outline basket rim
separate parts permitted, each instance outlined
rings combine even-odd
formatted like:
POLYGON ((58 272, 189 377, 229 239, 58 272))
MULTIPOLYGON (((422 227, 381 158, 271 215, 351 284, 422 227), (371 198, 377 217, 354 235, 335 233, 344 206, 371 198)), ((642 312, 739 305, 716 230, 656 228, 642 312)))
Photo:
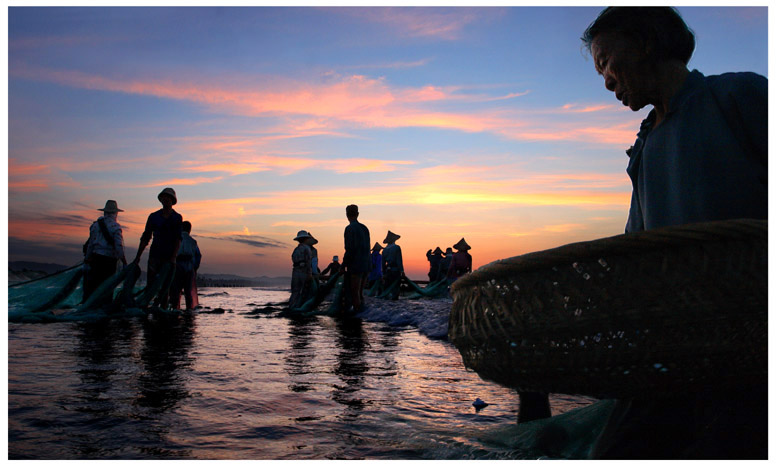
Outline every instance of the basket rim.
POLYGON ((719 240, 768 239, 767 220, 755 219, 734 219, 664 227, 643 231, 628 233, 587 241, 571 243, 558 247, 497 260, 485 265, 455 281, 451 287, 452 293, 462 288, 475 286, 490 280, 518 272, 527 272, 570 263, 599 259, 601 255, 611 256, 634 255, 646 252, 685 246, 689 244, 719 240))

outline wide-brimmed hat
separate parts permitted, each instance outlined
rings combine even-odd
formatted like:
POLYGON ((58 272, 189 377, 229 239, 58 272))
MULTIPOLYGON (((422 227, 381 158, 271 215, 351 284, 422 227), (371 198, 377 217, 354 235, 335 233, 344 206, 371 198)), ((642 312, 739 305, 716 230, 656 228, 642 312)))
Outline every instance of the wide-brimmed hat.
POLYGON ((106 213, 124 212, 124 210, 118 208, 117 203, 115 200, 109 200, 107 201, 106 202, 105 207, 101 209, 96 209, 102 211, 106 213))
POLYGON ((379 251, 383 249, 384 249, 379 243, 375 242, 372 249, 373 253, 375 251, 379 251))
POLYGON ((440 254, 444 253, 443 252, 440 247, 436 247, 434 251, 433 252, 434 255, 440 254))
POLYGON ((167 187, 160 194, 159 192, 158 198, 161 203, 161 196, 163 195, 167 195, 173 198, 173 205, 177 204, 177 197, 175 192, 173 188, 167 187))
POLYGON ((309 238, 311 238, 311 235, 305 230, 300 230, 297 234, 297 236, 293 239, 297 241, 302 240, 309 238))
POLYGON ((384 243, 390 243, 394 242, 400 238, 400 235, 398 235, 394 233, 389 230, 386 237, 383 242, 384 243))
POLYGON ((310 239, 309 244, 310 245, 314 245, 318 243, 318 240, 315 238, 310 234, 309 239, 310 239))
POLYGON ((467 250, 471 249, 471 248, 466 242, 464 238, 462 238, 459 242, 454 245, 453 247, 458 250, 467 250))

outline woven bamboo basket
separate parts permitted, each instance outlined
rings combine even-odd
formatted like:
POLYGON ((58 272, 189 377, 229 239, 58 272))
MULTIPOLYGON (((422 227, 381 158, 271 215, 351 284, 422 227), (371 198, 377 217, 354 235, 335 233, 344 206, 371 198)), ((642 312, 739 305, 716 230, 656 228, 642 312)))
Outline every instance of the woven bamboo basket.
POLYGON ((466 365, 482 377, 519 390, 586 395, 601 398, 659 398, 712 386, 738 386, 767 383, 767 220, 731 220, 657 229, 574 244, 493 262, 458 280, 451 289, 454 300, 449 326, 449 337, 460 352, 466 365))

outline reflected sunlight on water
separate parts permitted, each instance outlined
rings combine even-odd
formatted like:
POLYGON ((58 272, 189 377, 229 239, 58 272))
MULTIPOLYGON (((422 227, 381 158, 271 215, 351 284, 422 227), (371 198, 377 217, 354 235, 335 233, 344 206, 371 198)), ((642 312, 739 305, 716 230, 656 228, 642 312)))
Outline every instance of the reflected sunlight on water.
MULTIPOLYGON (((248 315, 253 306, 287 299, 288 292, 231 288, 202 290, 201 305, 226 310, 221 314, 196 314, 172 321, 132 320, 91 323, 9 324, 9 459, 142 459, 165 458, 216 459, 313 459, 336 458, 407 459, 524 458, 532 455, 491 440, 493 430, 516 423, 518 396, 513 390, 485 381, 463 367, 458 351, 446 341, 429 339, 412 327, 394 327, 384 323, 326 317, 290 319, 248 315), (471 403, 479 397, 491 404, 477 413, 471 403)), ((577 397, 558 397, 553 400, 554 415, 591 402, 577 397)))

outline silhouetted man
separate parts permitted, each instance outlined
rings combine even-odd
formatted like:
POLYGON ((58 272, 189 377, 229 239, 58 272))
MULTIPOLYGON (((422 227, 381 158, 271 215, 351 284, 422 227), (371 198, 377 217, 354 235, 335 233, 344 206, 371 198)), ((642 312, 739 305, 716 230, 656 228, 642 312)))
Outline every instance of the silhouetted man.
POLYGON ((344 272, 344 283, 346 290, 346 298, 350 299, 355 313, 359 313, 363 307, 363 290, 370 267, 370 234, 368 228, 357 220, 359 215, 358 206, 349 204, 346 208, 346 215, 350 223, 344 230, 344 238, 345 252, 343 258, 342 265, 344 272))

